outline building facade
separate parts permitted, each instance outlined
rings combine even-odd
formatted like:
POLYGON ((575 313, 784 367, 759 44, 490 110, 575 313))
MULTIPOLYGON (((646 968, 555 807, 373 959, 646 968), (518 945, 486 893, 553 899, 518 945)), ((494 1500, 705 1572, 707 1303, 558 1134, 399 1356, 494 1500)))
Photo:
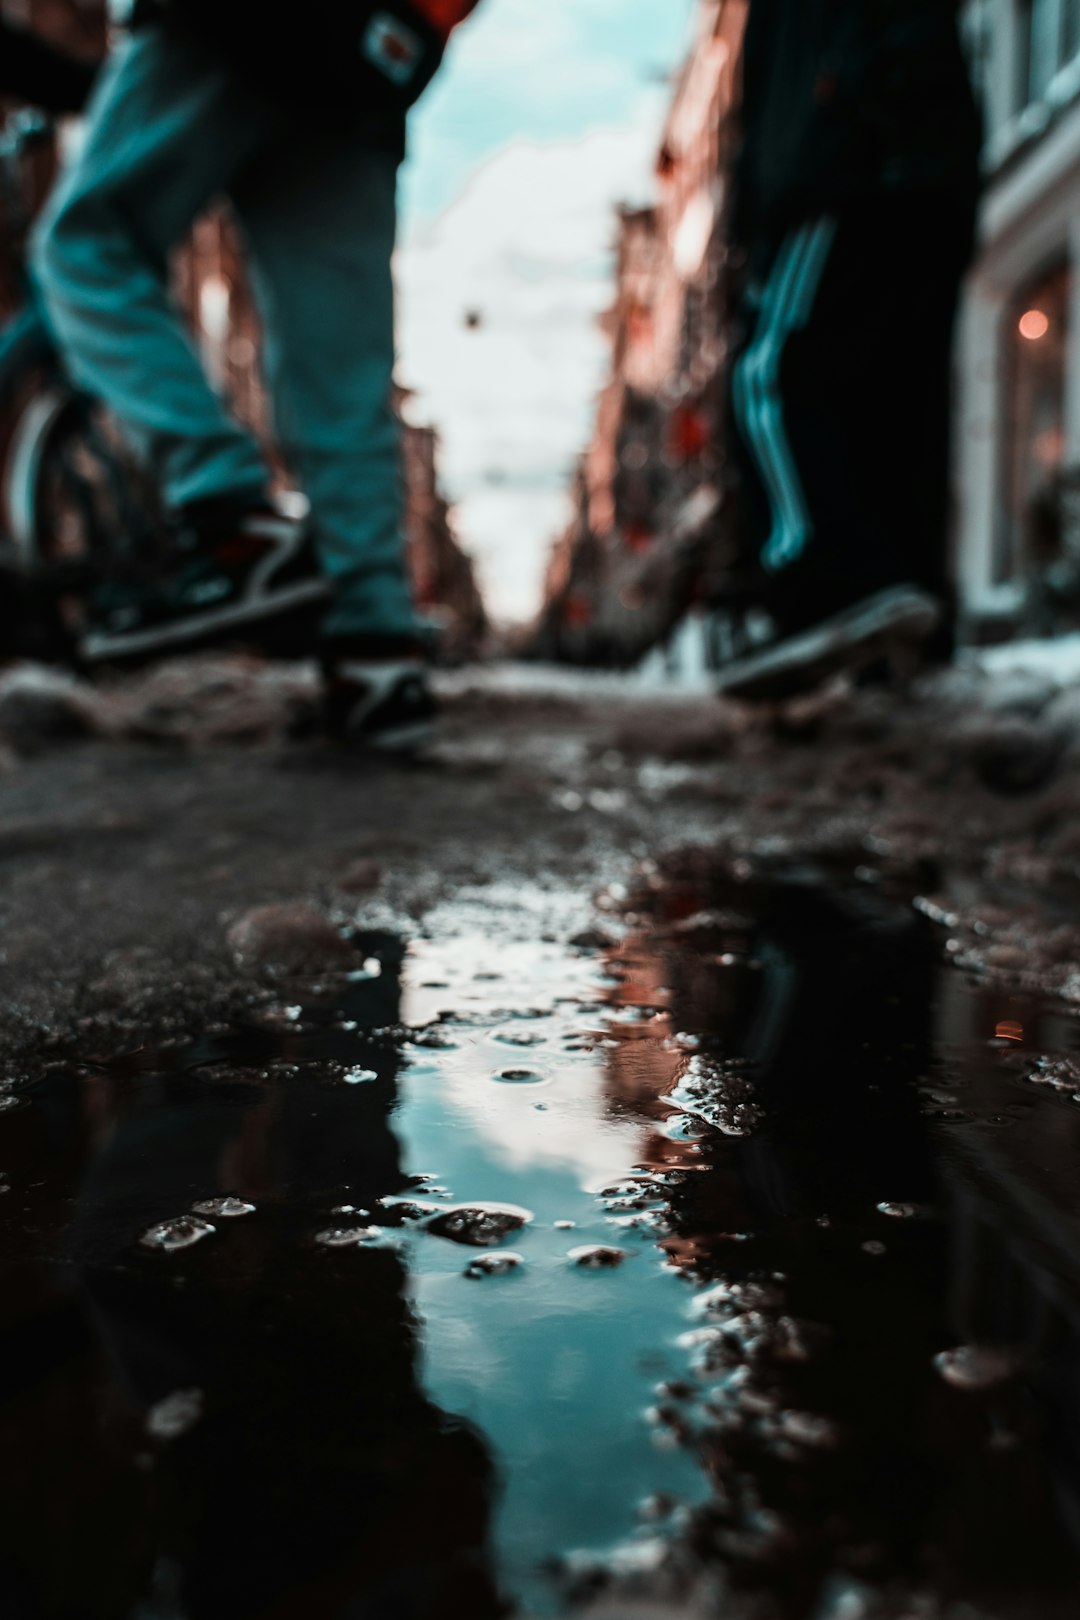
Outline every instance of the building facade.
POLYGON ((554 547, 538 634, 538 650, 547 655, 626 665, 667 635, 695 600, 708 595, 707 572, 715 550, 723 459, 723 370, 726 352, 724 219, 729 165, 734 147, 733 111, 746 0, 700 0, 693 47, 676 83, 657 155, 655 206, 619 212, 617 219, 615 297, 603 324, 612 348, 610 372, 598 400, 594 435, 579 464, 571 525, 554 547))
POLYGON ((1022 611, 1027 581, 1078 547, 1073 491, 1080 462, 1080 0, 972 0, 964 18, 986 118, 985 183, 979 245, 961 320, 956 455, 957 523, 955 566, 964 609, 974 624, 1007 626, 1022 611))

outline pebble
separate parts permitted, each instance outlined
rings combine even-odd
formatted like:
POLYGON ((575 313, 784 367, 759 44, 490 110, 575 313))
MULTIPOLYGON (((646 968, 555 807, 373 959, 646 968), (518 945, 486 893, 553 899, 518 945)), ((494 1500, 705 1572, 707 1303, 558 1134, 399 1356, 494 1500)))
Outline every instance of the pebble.
POLYGON ((533 1214, 528 1210, 516 1205, 487 1202, 478 1202, 470 1204, 459 1204, 440 1211, 426 1221, 427 1230, 435 1235, 463 1244, 476 1247, 495 1247, 533 1221, 533 1214))
POLYGON ((210 1217, 219 1217, 229 1219, 238 1218, 255 1212, 256 1206, 235 1197, 228 1196, 203 1200, 193 1204, 192 1209, 198 1215, 210 1217))
POLYGON ((227 941, 239 965, 269 971, 303 974, 330 971, 356 965, 356 953, 333 925, 318 909, 306 902, 287 902, 257 907, 243 914, 228 930, 227 941))
POLYGON ((189 1431, 202 1418, 204 1407, 204 1392, 197 1388, 176 1390, 151 1407, 146 1416, 146 1431, 151 1437, 166 1442, 176 1440, 189 1431))
POLYGON ((613 1269, 621 1265, 627 1257, 627 1252, 615 1247, 597 1244, 580 1246, 568 1252, 568 1258, 574 1265, 584 1269, 613 1269))
POLYGON ((193 1215, 183 1215, 159 1223, 145 1231, 140 1239, 141 1246, 160 1251, 170 1252, 190 1247, 205 1238, 215 1233, 216 1229, 214 1225, 193 1215))
POLYGON ((464 1271, 464 1276, 473 1279, 509 1274, 521 1268, 524 1264, 523 1257, 514 1252, 506 1251, 496 1254, 484 1254, 469 1262, 464 1271))
POLYGON ((991 1389, 1008 1381, 1019 1370, 1019 1356, 1007 1347, 974 1344, 957 1347, 934 1356, 933 1364, 940 1376, 953 1387, 967 1391, 979 1391, 991 1389))

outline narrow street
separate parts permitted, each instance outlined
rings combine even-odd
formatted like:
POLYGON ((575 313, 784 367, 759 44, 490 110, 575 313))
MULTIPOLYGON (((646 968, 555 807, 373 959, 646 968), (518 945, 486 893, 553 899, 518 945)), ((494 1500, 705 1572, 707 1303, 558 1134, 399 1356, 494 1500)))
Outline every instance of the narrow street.
POLYGON ((1080 1527, 1080 1270, 1075 1191, 1080 1142, 1077 685, 1059 674, 970 668, 896 701, 870 689, 756 719, 702 695, 646 693, 623 681, 511 666, 443 676, 446 732, 429 761, 406 768, 350 759, 303 735, 314 689, 305 670, 220 659, 180 663, 96 693, 23 668, 4 676, 3 959, 8 994, 0 1129, 4 1474, 0 1558, 11 1615, 196 1620, 278 1597, 291 1613, 381 1615, 724 1616, 752 1620, 1061 1620, 1076 1613, 1075 1535, 1080 1527))

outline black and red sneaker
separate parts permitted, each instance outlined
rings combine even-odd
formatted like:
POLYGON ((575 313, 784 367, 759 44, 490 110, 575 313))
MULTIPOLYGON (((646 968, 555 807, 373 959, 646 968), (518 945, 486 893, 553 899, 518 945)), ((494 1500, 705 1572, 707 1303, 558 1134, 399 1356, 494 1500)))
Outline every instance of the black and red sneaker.
POLYGON ((326 734, 332 739, 360 749, 375 749, 385 753, 410 754, 424 747, 435 738, 439 707, 431 690, 422 651, 404 643, 399 647, 390 640, 348 650, 325 650, 323 662, 324 684, 323 724, 326 734))
POLYGON ((265 501, 255 505, 210 508, 207 504, 178 522, 175 532, 172 568, 154 584, 103 586, 94 598, 80 650, 87 663, 149 658, 251 634, 256 640, 264 624, 326 600, 328 593, 306 522, 265 501))
POLYGON ((898 583, 867 596, 817 622, 778 637, 733 660, 719 672, 716 689, 720 696, 748 703, 778 703, 808 692, 841 672, 856 673, 882 659, 900 669, 917 667, 947 620, 946 604, 940 597, 913 583, 898 583))

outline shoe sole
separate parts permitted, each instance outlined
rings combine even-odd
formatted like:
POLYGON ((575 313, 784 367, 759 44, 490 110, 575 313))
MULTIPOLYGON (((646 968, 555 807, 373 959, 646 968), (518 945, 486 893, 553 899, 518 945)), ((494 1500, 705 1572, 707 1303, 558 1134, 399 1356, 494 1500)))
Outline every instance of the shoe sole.
POLYGON ((150 630, 120 636, 88 635, 80 648, 83 658, 89 662, 98 662, 116 658, 137 657, 160 652, 165 653, 233 628, 244 628, 268 621, 299 608, 328 599, 328 589, 324 581, 308 581, 255 600, 237 603, 196 615, 150 630))
POLYGON ((346 741, 361 745, 375 751, 396 754, 414 752, 430 744, 437 734, 437 724, 429 719, 405 723, 399 726, 371 732, 359 731, 346 737, 346 741))
POLYGON ((835 673, 855 668, 900 644, 909 649, 926 640, 940 626, 943 611, 937 599, 911 586, 889 589, 780 644, 747 657, 719 676, 716 688, 719 696, 750 702, 779 701, 806 691, 835 673))

